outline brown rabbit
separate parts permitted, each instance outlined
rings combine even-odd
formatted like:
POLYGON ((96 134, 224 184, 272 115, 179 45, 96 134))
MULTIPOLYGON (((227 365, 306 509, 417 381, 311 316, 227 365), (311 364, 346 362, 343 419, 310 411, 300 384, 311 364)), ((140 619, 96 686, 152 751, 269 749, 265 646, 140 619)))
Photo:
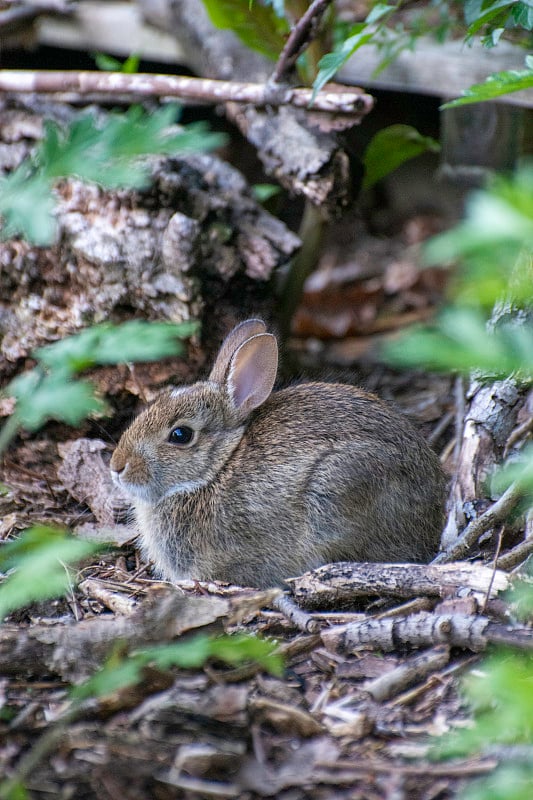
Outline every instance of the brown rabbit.
POLYGON ((277 370, 277 342, 260 320, 249 320, 236 327, 224 341, 208 380, 163 392, 125 431, 112 457, 111 468, 116 483, 132 496, 144 555, 153 561, 162 577, 172 580, 188 577, 262 587, 283 583, 283 579, 331 561, 426 561, 436 552, 443 518, 444 477, 437 458, 409 422, 371 394, 346 384, 306 383, 272 393, 277 370))

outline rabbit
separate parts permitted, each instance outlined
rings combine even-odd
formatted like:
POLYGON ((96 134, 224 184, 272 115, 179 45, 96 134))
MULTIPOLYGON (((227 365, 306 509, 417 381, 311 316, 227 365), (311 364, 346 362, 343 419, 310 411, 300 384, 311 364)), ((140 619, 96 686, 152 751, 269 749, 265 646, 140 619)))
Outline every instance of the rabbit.
POLYGON ((438 459, 411 424, 374 395, 350 385, 313 382, 273 391, 278 361, 277 340, 260 320, 250 319, 237 326, 224 340, 208 379, 189 386, 166 389, 124 432, 111 458, 112 479, 133 498, 143 557, 153 561, 160 576, 169 581, 191 578, 264 588, 283 584, 284 579, 333 561, 427 562, 437 550, 443 521, 444 477, 438 459))

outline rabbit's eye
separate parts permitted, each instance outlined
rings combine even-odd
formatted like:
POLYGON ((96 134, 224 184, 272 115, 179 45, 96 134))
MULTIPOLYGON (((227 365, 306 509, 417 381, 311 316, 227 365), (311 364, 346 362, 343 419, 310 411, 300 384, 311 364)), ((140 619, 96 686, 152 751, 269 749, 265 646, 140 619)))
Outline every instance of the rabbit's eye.
POLYGON ((185 445, 189 444, 193 440, 194 434, 194 430, 189 427, 185 426, 178 426, 171 431, 168 441, 173 444, 181 445, 185 445))

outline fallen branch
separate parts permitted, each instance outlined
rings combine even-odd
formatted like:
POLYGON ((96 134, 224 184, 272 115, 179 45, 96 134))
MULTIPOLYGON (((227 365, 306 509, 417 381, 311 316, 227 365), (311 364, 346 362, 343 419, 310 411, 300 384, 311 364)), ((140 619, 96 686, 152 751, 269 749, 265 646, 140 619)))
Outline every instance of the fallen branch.
POLYGON ((331 628, 322 632, 321 636, 324 646, 332 652, 349 654, 362 647, 372 647, 388 652, 403 646, 416 647, 426 647, 444 644, 478 652, 484 650, 489 643, 499 643, 513 646, 528 650, 533 650, 533 637, 530 630, 525 628, 514 628, 491 622, 487 617, 458 614, 437 614, 422 612, 408 617, 376 620, 372 618, 365 621, 331 628))
POLYGON ((296 601, 302 608, 335 607, 364 597, 384 595, 407 598, 423 596, 443 597, 460 588, 495 597, 499 592, 508 588, 509 580, 507 574, 479 564, 457 563, 450 565, 434 565, 362 563, 341 562, 324 566, 298 577, 287 580, 296 601))
POLYGON ((281 595, 274 600, 272 606, 282 613, 292 624, 300 630, 306 633, 317 633, 320 627, 320 623, 300 608, 292 599, 285 595, 281 595))
POLYGON ((372 696, 374 700, 382 702, 389 699, 413 684, 421 681, 429 674, 443 668, 448 662, 450 658, 450 648, 446 645, 439 646, 415 655, 389 672, 362 684, 361 688, 372 696))
POLYGON ((493 528, 496 524, 505 520, 524 494, 524 487, 515 481, 489 509, 469 524, 460 536, 446 551, 441 553, 434 559, 433 564, 441 564, 459 560, 468 554, 471 549, 478 541, 481 535, 493 528))
POLYGON ((129 74, 113 72, 30 70, 0 70, 0 91, 23 93, 58 93, 75 92, 81 95, 96 93, 112 96, 130 94, 142 97, 172 97, 210 103, 233 102, 251 104, 256 107, 267 107, 291 106, 319 112, 347 115, 353 118, 353 124, 357 124, 373 107, 373 98, 356 87, 342 87, 342 91, 321 91, 312 99, 313 91, 308 88, 296 88, 271 84, 242 82, 145 73, 129 74))
POLYGON ((26 676, 60 675, 63 679, 77 681, 93 673, 102 664, 119 639, 130 651, 160 641, 170 641, 189 631, 198 630, 221 633, 225 624, 234 624, 266 605, 270 605, 279 594, 278 589, 239 595, 226 599, 215 597, 189 597, 169 587, 162 591, 153 591, 150 597, 131 616, 90 618, 74 624, 53 626, 42 624, 23 629, 16 625, 3 625, 0 629, 0 674, 26 676))
POLYGON ((533 552, 533 536, 525 540, 509 551, 504 555, 499 557, 496 562, 497 568, 505 571, 513 569, 524 562, 533 552))

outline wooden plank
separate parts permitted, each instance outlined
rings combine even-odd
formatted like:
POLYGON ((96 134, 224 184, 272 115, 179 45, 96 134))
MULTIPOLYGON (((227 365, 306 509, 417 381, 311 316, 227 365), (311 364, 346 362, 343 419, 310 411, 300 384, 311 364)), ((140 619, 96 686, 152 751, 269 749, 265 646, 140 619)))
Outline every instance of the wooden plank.
POLYGON ((134 3, 116 2, 97 2, 93 0, 84 0, 76 5, 73 15, 66 17, 43 16, 38 23, 38 44, 61 48, 102 52, 125 58, 132 53, 139 53, 143 59, 157 61, 164 63, 186 63, 182 48, 174 36, 144 23, 138 6, 134 3))
MULTIPOLYGON (((427 38, 420 38, 414 51, 403 51, 393 63, 377 75, 373 74, 382 59, 374 46, 363 46, 338 73, 337 80, 371 89, 381 89, 430 95, 445 98, 458 97, 464 88, 483 81, 488 75, 505 70, 525 68, 524 59, 528 52, 507 42, 501 42, 491 50, 484 48, 478 43, 470 47, 462 41, 452 41, 441 44, 427 38)), ((533 89, 506 95, 499 101, 533 108, 533 89)))

